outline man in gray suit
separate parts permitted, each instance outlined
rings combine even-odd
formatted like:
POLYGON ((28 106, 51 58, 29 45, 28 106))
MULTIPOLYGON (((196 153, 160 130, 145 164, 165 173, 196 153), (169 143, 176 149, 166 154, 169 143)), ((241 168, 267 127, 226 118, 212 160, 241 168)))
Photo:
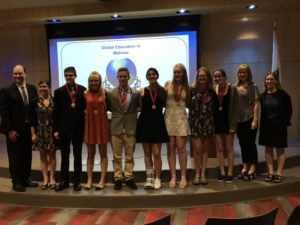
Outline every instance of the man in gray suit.
POLYGON ((122 67, 118 69, 117 77, 119 82, 119 86, 115 88, 110 92, 107 93, 106 99, 107 109, 112 113, 110 126, 112 135, 111 140, 114 158, 113 157, 114 177, 115 181, 114 190, 121 190, 124 181, 127 186, 132 189, 137 189, 137 186, 134 180, 133 172, 134 164, 134 158, 133 156, 135 148, 135 139, 137 119, 137 114, 140 104, 140 97, 139 93, 135 90, 130 88, 128 84, 130 77, 129 71, 126 67, 122 67), (122 152, 123 146, 125 151, 125 166, 123 171, 122 162, 122 152))

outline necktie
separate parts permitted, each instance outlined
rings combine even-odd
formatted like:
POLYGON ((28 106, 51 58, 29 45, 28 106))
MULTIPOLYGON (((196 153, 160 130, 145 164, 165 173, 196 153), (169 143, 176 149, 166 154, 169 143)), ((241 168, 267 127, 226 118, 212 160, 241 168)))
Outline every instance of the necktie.
POLYGON ((23 85, 21 88, 21 92, 24 104, 24 105, 28 105, 29 104, 27 94, 26 96, 25 88, 23 85))

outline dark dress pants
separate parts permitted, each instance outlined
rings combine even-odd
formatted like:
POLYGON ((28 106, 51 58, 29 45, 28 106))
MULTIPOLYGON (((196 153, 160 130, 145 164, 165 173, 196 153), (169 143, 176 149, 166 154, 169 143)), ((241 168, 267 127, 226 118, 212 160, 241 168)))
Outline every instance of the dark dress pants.
POLYGON ((241 150, 242 159, 243 163, 248 163, 254 165, 256 165, 258 161, 258 156, 256 143, 256 139, 257 129, 251 129, 251 124, 253 120, 254 119, 250 119, 250 120, 244 122, 238 123, 237 128, 237 137, 238 137, 241 150))
POLYGON ((30 177, 31 172, 32 154, 32 145, 31 138, 30 125, 26 123, 25 130, 22 132, 18 133, 19 137, 18 137, 16 142, 13 142, 9 141, 8 135, 6 135, 7 153, 8 153, 9 167, 10 175, 12 179, 12 183, 15 184, 23 184, 27 182, 30 177))
POLYGON ((81 180, 82 168, 82 149, 83 135, 75 135, 71 137, 62 137, 60 141, 61 153, 61 175, 60 173, 61 178, 61 182, 64 182, 69 183, 69 168, 70 144, 72 143, 73 148, 74 166, 74 174, 72 180, 73 184, 80 184, 81 180))

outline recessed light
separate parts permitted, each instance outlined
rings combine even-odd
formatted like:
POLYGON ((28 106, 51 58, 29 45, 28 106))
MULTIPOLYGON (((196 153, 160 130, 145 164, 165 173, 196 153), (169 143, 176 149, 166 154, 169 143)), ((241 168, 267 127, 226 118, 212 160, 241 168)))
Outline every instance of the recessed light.
POLYGON ((257 9, 258 6, 254 4, 251 4, 246 7, 248 10, 253 10, 257 9))
POLYGON ((178 14, 185 14, 190 13, 190 11, 185 9, 181 9, 175 12, 178 14))
POLYGON ((51 18, 53 19, 49 19, 46 21, 52 23, 56 23, 60 22, 60 19, 59 19, 51 18))
POLYGON ((113 14, 111 17, 115 19, 120 18, 122 17, 118 14, 113 14))

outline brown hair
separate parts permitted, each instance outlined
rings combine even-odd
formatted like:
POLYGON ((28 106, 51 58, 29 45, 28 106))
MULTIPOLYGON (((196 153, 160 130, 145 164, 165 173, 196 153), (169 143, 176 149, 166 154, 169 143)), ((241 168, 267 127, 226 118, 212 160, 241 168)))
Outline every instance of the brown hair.
POLYGON ((198 73, 199 75, 200 71, 204 71, 207 77, 207 87, 208 89, 212 89, 213 87, 213 80, 210 72, 208 68, 204 67, 200 67, 197 71, 195 78, 195 80, 193 86, 194 88, 198 88, 198 73))

